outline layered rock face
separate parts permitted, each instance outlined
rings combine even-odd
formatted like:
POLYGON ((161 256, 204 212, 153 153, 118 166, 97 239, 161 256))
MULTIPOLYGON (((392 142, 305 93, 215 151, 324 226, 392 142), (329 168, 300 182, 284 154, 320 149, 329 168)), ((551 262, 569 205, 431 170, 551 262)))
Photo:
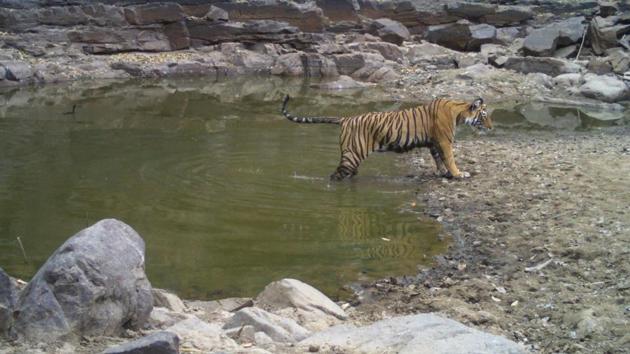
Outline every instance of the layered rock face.
MULTIPOLYGON (((0 0, 0 44, 0 86, 55 82, 80 79, 92 80, 137 77, 203 76, 214 79, 243 74, 324 77, 348 76, 354 80, 373 82, 393 82, 404 76, 406 71, 423 69, 426 59, 416 60, 417 43, 430 42, 455 51, 429 60, 429 69, 461 69, 478 64, 510 69, 522 73, 541 73, 552 76, 579 71, 588 71, 601 75, 622 75, 630 69, 630 18, 624 5, 583 1, 569 2, 546 2, 512 1, 506 6, 482 1, 382 0, 253 0, 160 0, 148 2, 137 0, 0 0), (578 57, 589 62, 576 62, 580 67, 561 61, 578 57)), ((613 99, 621 100, 625 93, 613 99)))

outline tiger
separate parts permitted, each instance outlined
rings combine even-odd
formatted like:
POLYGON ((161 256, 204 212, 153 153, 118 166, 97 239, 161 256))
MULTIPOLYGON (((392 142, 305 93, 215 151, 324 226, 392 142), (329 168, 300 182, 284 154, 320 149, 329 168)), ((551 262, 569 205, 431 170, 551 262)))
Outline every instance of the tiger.
POLYGON ((341 126, 340 139, 341 158, 338 167, 330 176, 331 180, 339 181, 356 175, 360 164, 371 152, 393 151, 399 153, 406 152, 418 147, 428 147, 435 163, 438 174, 447 178, 468 178, 470 174, 459 170, 455 163, 453 152, 454 134, 457 125, 465 124, 483 131, 492 130, 492 122, 482 98, 477 98, 470 103, 462 101, 438 98, 427 104, 403 110, 386 112, 371 112, 355 116, 339 117, 300 117, 292 115, 286 110, 290 98, 287 94, 282 103, 281 114, 289 120, 296 123, 319 123, 336 124, 341 126))

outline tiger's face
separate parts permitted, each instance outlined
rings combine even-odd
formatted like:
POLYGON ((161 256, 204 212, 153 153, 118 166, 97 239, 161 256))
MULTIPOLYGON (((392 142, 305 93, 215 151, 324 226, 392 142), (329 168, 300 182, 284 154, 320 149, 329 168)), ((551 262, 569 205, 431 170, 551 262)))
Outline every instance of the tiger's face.
POLYGON ((472 102, 468 111, 464 119, 465 124, 469 125, 483 131, 492 129, 492 122, 487 110, 486 104, 483 103, 483 99, 479 98, 472 102))

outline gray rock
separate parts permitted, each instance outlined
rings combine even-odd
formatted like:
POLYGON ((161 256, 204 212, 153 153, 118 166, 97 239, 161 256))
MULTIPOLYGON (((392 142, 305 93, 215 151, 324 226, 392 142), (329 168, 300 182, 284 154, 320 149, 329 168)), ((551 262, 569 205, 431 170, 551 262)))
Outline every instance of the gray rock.
POLYGON ((606 18, 597 16, 592 19, 588 31, 588 36, 591 42, 591 46, 595 54, 600 55, 604 54, 607 49, 617 47, 618 45, 618 39, 624 34, 630 33, 630 23, 627 23, 627 19, 623 19, 618 16, 613 16, 606 18))
POLYGON ((578 89, 583 96, 600 100, 607 102, 617 102, 628 98, 630 94, 630 90, 626 84, 621 80, 613 76, 606 76, 600 75, 588 74, 584 76, 585 83, 578 89))
POLYGON ((422 43, 410 46, 409 47, 406 56, 411 65, 425 64, 434 65, 441 69, 447 69, 454 68, 456 63, 455 60, 459 53, 455 51, 433 43, 427 42, 422 42, 422 43))
POLYGON ((298 343, 299 348, 307 348, 311 346, 318 346, 326 348, 334 347, 336 351, 359 353, 394 353, 437 354, 456 353, 460 354, 473 353, 514 354, 527 353, 524 347, 505 338, 485 333, 466 326, 458 322, 432 314, 420 314, 394 318, 380 321, 367 326, 358 328, 350 325, 339 325, 318 333, 298 343))
POLYGON ((579 43, 584 34, 587 29, 587 25, 584 23, 586 19, 582 16, 578 17, 575 17, 564 20, 552 25, 559 30, 559 34, 558 43, 559 46, 566 46, 572 44, 579 43))
POLYGON ((500 43, 507 45, 511 44, 514 40, 520 36, 520 28, 518 27, 505 27, 503 28, 498 28, 497 31, 497 41, 500 43))
POLYGON ((481 22, 491 25, 500 27, 512 25, 516 25, 524 22, 534 17, 534 13, 531 7, 525 6, 499 6, 495 12, 491 14, 486 15, 482 17, 481 22))
POLYGON ((454 24, 437 25, 428 27, 425 35, 425 39, 430 42, 435 43, 448 48, 462 51, 466 50, 469 41, 471 37, 470 29, 468 24, 459 22, 454 24))
POLYGON ((185 14, 182 8, 179 4, 172 2, 165 2, 163 3, 151 3, 143 5, 129 6, 124 8, 125 17, 130 24, 135 25, 143 25, 159 23, 165 23, 176 22, 184 19, 185 14))
POLYGON ((557 76, 553 78, 553 84, 568 87, 577 86, 582 84, 583 82, 583 78, 581 74, 579 73, 569 73, 565 74, 562 74, 557 76))
POLYGON ((219 6, 228 12, 231 21, 274 20, 286 22, 304 32, 321 32, 324 28, 325 18, 322 10, 312 1, 301 2, 277 0, 260 0, 256 1, 227 1, 215 2, 219 6))
POLYGON ((608 61, 612 67, 612 71, 617 74, 622 75, 630 69, 630 53, 629 53, 621 48, 613 48, 606 51, 608 61))
POLYGON ((334 61, 331 59, 320 54, 314 53, 305 53, 301 55, 301 59, 304 67, 304 75, 307 77, 336 77, 339 75, 334 61))
POLYGON ((208 352, 223 351, 230 352, 234 351, 238 348, 238 344, 233 340, 225 335, 220 327, 213 323, 208 323, 203 321, 198 318, 193 316, 174 325, 166 329, 166 331, 174 333, 179 337, 181 346, 188 348, 188 351, 197 352, 208 352))
POLYGON ((589 61, 587 65, 587 69, 591 72, 595 74, 600 75, 611 73, 613 69, 611 64, 606 58, 598 57, 592 57, 589 61))
POLYGON ((402 45, 403 41, 409 39, 410 35, 409 31, 404 25, 399 22, 389 19, 385 18, 381 18, 370 22, 369 26, 367 31, 372 34, 379 37, 383 40, 387 42, 393 43, 397 45, 402 45))
POLYGON ((154 307, 152 311, 148 320, 147 327, 151 329, 163 329, 167 327, 173 326, 175 324, 188 318, 190 316, 179 312, 174 312, 166 308, 162 307, 154 307))
POLYGON ((526 74, 540 72, 553 77, 562 74, 579 72, 581 67, 578 65, 561 59, 555 58, 522 57, 517 57, 513 56, 508 58, 502 67, 526 74))
POLYGON ((481 79, 491 80, 495 77, 501 75, 501 71, 496 69, 489 65, 479 63, 467 67, 459 73, 457 75, 458 78, 471 80, 476 81, 483 80, 481 79))
POLYGON ((468 43, 466 49, 470 51, 479 51, 481 46, 481 45, 496 42, 497 31, 495 27, 487 24, 479 24, 470 26, 471 38, 468 43))
POLYGON ((553 27, 544 27, 546 28, 537 29, 531 32, 525 39, 523 46, 523 50, 526 55, 539 56, 552 56, 554 53, 558 44, 559 30, 553 27))
POLYGON ((117 346, 106 349, 102 354, 179 354, 179 339, 177 335, 171 332, 161 331, 149 335, 117 346))
POLYGON ((193 19, 188 19, 186 22, 193 46, 215 44, 225 42, 286 42, 298 38, 298 28, 289 25, 285 22, 266 20, 260 20, 244 22, 209 22, 205 20, 193 19))
POLYGON ((229 20, 229 16, 228 12, 220 8, 213 5, 211 5, 209 10, 208 11, 204 16, 204 20, 205 19, 211 22, 226 22, 229 20))
POLYGON ((618 4, 616 2, 610 1, 600 1, 599 4, 599 15, 604 18, 607 17, 615 15, 619 10, 618 4))
POLYGON ((426 40, 446 47, 452 49, 462 51, 478 51, 483 44, 496 42, 496 27, 487 24, 471 25, 464 21, 458 21, 457 23, 444 25, 430 26, 425 34, 426 40))
MULTIPOLYGON (((270 283, 256 298, 256 304, 261 307, 278 315, 293 319, 301 325, 310 330, 317 331, 339 323, 343 320, 347 319, 347 315, 340 307, 319 291, 311 286, 295 279, 282 279, 282 280, 270 283)), ((359 83, 348 77, 342 77, 338 81, 323 84, 319 84, 320 88, 331 89, 343 89, 367 86, 367 84, 359 83)))
POLYGON ((351 54, 339 54, 332 57, 335 62, 338 71, 340 75, 350 75, 365 65, 365 60, 362 54, 358 53, 353 53, 351 54))
POLYGON ((13 312, 16 302, 17 295, 15 287, 11 278, 0 267, 0 338, 5 336, 13 321, 13 312))
POLYGON ((561 58, 564 59, 572 57, 576 55, 578 50, 578 46, 577 44, 573 44, 562 48, 557 49, 554 53, 553 56, 557 58, 561 58))
POLYGON ((31 280, 22 293, 16 306, 17 314, 13 328, 19 336, 29 340, 46 342, 83 336, 118 335, 126 329, 139 329, 147 320, 152 308, 151 286, 144 272, 144 256, 145 246, 141 237, 129 226, 117 220, 107 218, 79 232, 57 249, 31 280))
POLYGON ((554 23, 533 31, 526 37, 523 46, 523 50, 526 55, 541 56, 553 56, 558 46, 568 46, 580 42, 581 39, 586 29, 584 22, 584 17, 575 17, 554 23))
POLYGON ((446 11, 450 14, 458 17, 463 18, 474 21, 478 21, 480 18, 491 15, 495 14, 498 6, 493 4, 477 3, 466 2, 460 1, 452 3, 446 3, 446 11))
POLYGON ((31 66, 27 63, 19 61, 2 61, 0 64, 5 70, 5 79, 12 81, 24 81, 30 79, 33 75, 33 71, 31 66))
POLYGON ((175 312, 185 312, 186 307, 182 300, 178 296, 163 289, 153 288, 152 290, 153 302, 154 306, 163 307, 175 312))
POLYGON ((360 51, 366 51, 372 50, 377 52, 381 54, 385 59, 401 63, 404 61, 404 56, 402 51, 400 47, 396 45, 390 43, 384 42, 366 42, 364 43, 359 43, 357 44, 353 43, 349 45, 349 49, 357 49, 360 51))
POLYGON ((250 325, 254 327, 256 331, 261 331, 265 333, 275 341, 280 342, 290 343, 299 341, 309 336, 310 332, 291 319, 281 317, 255 307, 242 309, 238 311, 227 321, 223 327, 225 329, 239 328, 246 325, 250 325))
POLYGON ((301 53, 289 53, 279 56, 271 69, 271 74, 275 75, 292 76, 304 76, 304 66, 301 53))
POLYGON ((357 0, 316 0, 317 6, 321 8, 324 14, 330 21, 337 22, 343 21, 354 22, 358 21, 358 16, 357 11, 360 7, 357 0))

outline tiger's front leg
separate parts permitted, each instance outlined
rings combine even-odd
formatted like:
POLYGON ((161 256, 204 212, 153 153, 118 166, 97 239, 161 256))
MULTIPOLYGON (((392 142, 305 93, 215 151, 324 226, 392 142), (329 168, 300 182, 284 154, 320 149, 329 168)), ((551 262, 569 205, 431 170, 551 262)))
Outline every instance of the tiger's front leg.
POLYGON ((443 161, 448 171, 452 177, 459 178, 465 178, 470 177, 470 174, 466 172, 460 172, 455 163, 452 147, 451 143, 447 141, 443 142, 440 142, 440 149, 442 153, 443 161))

